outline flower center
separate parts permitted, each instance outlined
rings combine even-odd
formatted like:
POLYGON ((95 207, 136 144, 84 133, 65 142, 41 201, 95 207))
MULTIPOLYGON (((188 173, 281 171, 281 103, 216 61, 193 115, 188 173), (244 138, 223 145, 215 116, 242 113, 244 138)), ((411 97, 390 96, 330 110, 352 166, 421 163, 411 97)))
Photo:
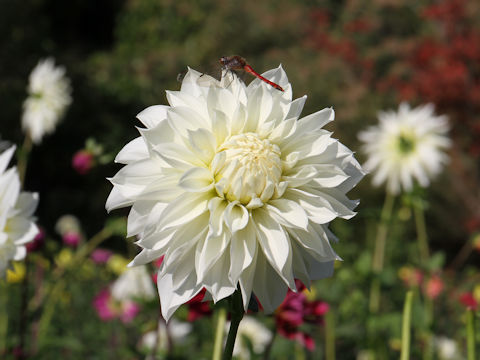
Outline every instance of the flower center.
POLYGON ((224 161, 216 167, 215 172, 216 188, 218 195, 225 198, 230 201, 237 201, 246 205, 259 199, 263 202, 271 198, 280 181, 282 171, 281 152, 277 145, 271 143, 266 139, 262 140, 255 133, 246 133, 233 136, 223 143, 217 152, 217 156, 221 156, 224 161))
POLYGON ((412 152, 414 150, 415 146, 415 140, 413 136, 408 134, 403 133, 398 137, 397 142, 398 148, 401 154, 408 154, 412 152))

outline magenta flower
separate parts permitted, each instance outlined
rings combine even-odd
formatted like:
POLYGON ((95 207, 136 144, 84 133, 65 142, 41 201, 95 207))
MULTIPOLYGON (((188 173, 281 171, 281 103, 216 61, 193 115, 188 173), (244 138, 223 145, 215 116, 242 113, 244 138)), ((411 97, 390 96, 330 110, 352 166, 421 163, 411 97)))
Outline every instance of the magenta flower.
POLYGON ((92 304, 98 315, 101 320, 105 322, 110 321, 116 319, 120 319, 124 323, 128 323, 132 321, 137 315, 141 309, 140 305, 135 302, 130 300, 124 301, 120 301, 116 300, 112 297, 110 289, 103 289, 93 300, 92 304))
POLYGON ((277 310, 275 314, 276 326, 279 334, 288 339, 297 341, 309 350, 312 351, 315 347, 313 339, 309 334, 299 328, 304 324, 313 324, 318 325, 323 324, 323 315, 328 311, 329 306, 326 302, 318 301, 310 301, 305 294, 305 286, 297 279, 296 284, 298 292, 288 291, 287 295, 284 301, 277 310))
POLYGON ((82 239, 81 234, 78 233, 73 231, 68 231, 63 234, 62 239, 65 245, 75 248, 78 246, 82 239))
POLYGON ((92 304, 101 320, 104 321, 109 321, 115 319, 116 315, 115 311, 111 303, 112 298, 109 290, 104 288, 94 299, 92 304))
POLYGON ((112 251, 105 249, 97 249, 92 252, 91 257, 92 261, 97 264, 105 264, 113 254, 112 251))
POLYGON ((76 172, 82 175, 86 174, 90 171, 93 166, 95 161, 94 154, 90 152, 87 150, 78 150, 74 155, 72 159, 72 166, 76 172))

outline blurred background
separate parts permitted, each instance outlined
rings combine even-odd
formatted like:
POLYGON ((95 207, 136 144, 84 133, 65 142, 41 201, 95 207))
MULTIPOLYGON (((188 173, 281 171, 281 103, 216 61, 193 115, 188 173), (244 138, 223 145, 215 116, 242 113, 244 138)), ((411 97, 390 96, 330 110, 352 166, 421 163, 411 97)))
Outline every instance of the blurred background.
MULTIPOLYGON (((189 67, 207 73, 221 56, 237 54, 245 57, 256 71, 262 72, 282 64, 293 86, 294 98, 308 94, 304 115, 333 105, 337 118, 327 128, 363 160, 356 134, 376 122, 378 110, 395 109, 402 100, 414 105, 432 102, 438 114, 447 114, 450 120, 453 145, 449 151, 450 162, 444 172, 422 196, 427 207, 426 218, 433 264, 425 264, 416 256, 415 231, 407 196, 400 199, 387 253, 388 262, 382 282, 388 297, 383 315, 374 318, 385 355, 394 349, 399 332, 390 329, 399 320, 405 287, 398 275, 401 267, 410 266, 441 275, 446 290, 437 310, 453 317, 459 310, 448 303, 459 288, 470 289, 478 282, 480 215, 480 2, 463 0, 428 1, 372 0, 289 1, 285 0, 244 1, 212 0, 110 0, 96 1, 74 0, 0 0, 0 137, 20 146, 24 138, 20 122, 29 73, 41 58, 53 56, 58 64, 64 66, 71 81, 73 102, 55 133, 44 138, 41 146, 33 146, 24 189, 41 193, 37 218, 47 234, 54 234, 56 220, 67 212, 78 217, 86 234, 93 234, 102 228, 107 216, 104 206, 111 186, 106 179, 119 169, 113 161, 93 167, 88 174, 81 175, 72 168, 72 157, 91 137, 103 146, 104 153, 114 155, 129 141, 137 136, 135 115, 147 106, 166 103, 165 90, 179 90, 177 75, 189 67)), ((333 278, 319 283, 316 296, 329 302, 337 314, 337 344, 341 359, 355 358, 368 341, 362 331, 367 321, 367 291, 361 288, 369 282, 372 239, 384 197, 384 189, 371 187, 371 177, 367 176, 349 196, 361 199, 357 215, 351 222, 337 221, 331 226, 341 241, 335 248, 344 260, 333 278)), ((462 338, 457 319, 436 322, 437 330, 451 337, 462 338)), ((122 236, 114 236, 105 243, 106 247, 130 257, 127 243, 122 236)))

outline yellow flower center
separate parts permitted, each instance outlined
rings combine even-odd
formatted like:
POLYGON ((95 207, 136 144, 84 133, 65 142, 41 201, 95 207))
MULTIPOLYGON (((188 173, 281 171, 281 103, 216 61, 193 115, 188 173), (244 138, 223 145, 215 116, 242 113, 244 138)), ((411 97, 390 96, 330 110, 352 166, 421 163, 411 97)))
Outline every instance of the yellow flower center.
POLYGON ((223 161, 219 163, 215 170, 216 191, 220 197, 225 198, 230 201, 238 201, 243 204, 250 204, 255 207, 252 203, 256 201, 259 203, 264 202, 271 198, 279 184, 282 172, 281 152, 277 145, 270 143, 268 139, 260 139, 255 133, 246 133, 233 136, 227 139, 220 147, 217 152, 217 156, 222 155, 223 161))

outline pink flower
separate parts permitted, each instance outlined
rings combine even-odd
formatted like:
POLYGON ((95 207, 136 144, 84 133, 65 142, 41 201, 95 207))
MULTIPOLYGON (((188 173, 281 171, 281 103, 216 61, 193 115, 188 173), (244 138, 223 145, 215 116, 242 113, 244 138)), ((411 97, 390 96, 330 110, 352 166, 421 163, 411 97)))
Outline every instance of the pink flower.
POLYGON ((112 251, 105 249, 97 249, 92 252, 91 257, 92 261, 97 264, 105 264, 109 259, 113 253, 112 252, 112 251))
POLYGON ((108 321, 114 319, 116 316, 115 310, 111 304, 112 300, 110 292, 108 289, 103 289, 94 299, 92 304, 101 320, 104 321, 108 321))
POLYGON ((122 322, 124 323, 128 323, 132 321, 140 311, 140 305, 132 301, 127 301, 122 304, 121 308, 121 312, 119 316, 122 322))
POLYGON ((68 231, 63 234, 62 239, 63 241, 66 245, 74 248, 78 246, 81 240, 81 236, 79 233, 72 231, 68 231))
POLYGON ((320 301, 309 301, 304 292, 306 288, 298 279, 296 282, 298 292, 288 291, 287 295, 284 301, 277 310, 275 314, 276 326, 279 334, 288 339, 295 340, 311 351, 316 347, 312 337, 304 331, 300 330, 300 326, 304 324, 313 324, 318 325, 323 324, 323 315, 328 311, 329 307, 327 303, 320 301))
POLYGON ((440 276, 436 275, 433 275, 426 283, 424 287, 424 292, 427 297, 433 300, 437 298, 442 292, 444 288, 444 283, 440 276))
POLYGON ((88 173, 90 171, 94 164, 94 155, 90 152, 86 150, 78 150, 74 155, 72 159, 72 166, 78 174, 84 175, 88 173))
POLYGON ((140 305, 135 302, 130 300, 121 302, 116 300, 112 297, 109 289, 103 289, 93 300, 92 304, 96 311, 99 318, 103 321, 110 321, 118 318, 124 323, 128 323, 132 321, 137 315, 141 309, 140 305))

